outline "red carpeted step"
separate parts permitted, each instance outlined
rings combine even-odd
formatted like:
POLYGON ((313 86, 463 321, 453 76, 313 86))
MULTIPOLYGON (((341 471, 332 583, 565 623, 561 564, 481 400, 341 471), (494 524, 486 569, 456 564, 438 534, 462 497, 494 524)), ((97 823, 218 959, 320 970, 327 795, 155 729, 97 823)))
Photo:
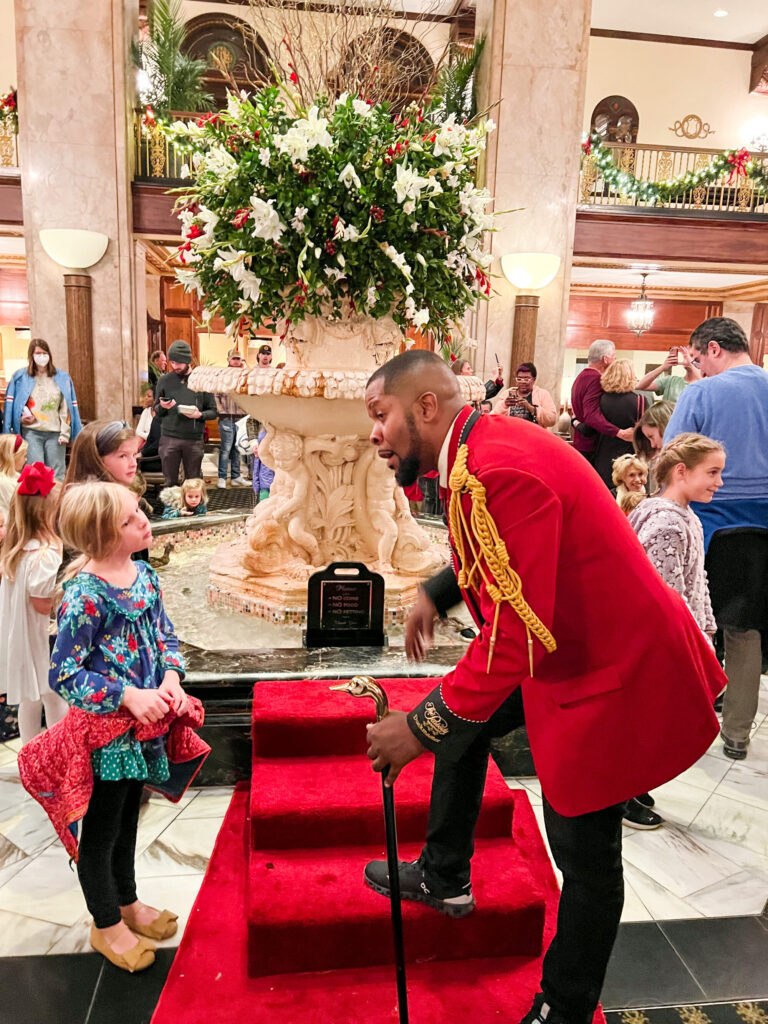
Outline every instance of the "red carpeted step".
MULTIPOLYGON (((287 848, 377 844, 384 841, 381 777, 373 772, 367 759, 359 756, 256 759, 252 766, 251 810, 254 847, 287 848)), ((401 841, 423 841, 426 834, 427 813, 434 761, 430 756, 414 760, 396 781, 395 792, 398 836, 401 841)), ((511 834, 513 797, 495 765, 490 763, 483 802, 476 833, 478 838, 507 837, 511 834)))
MULTIPOLYGON (((369 860, 386 856, 382 845, 308 850, 257 850, 250 854, 248 910, 249 934, 249 974, 258 975, 370 966, 392 962, 389 900, 363 885, 363 868, 369 860)), ((473 890, 478 904, 474 912, 461 920, 452 919, 418 903, 403 903, 403 913, 406 957, 409 961, 440 960, 461 960, 491 956, 538 955, 541 950, 546 895, 534 879, 525 858, 511 838, 478 839, 473 860, 473 890)), ((414 859, 420 853, 420 844, 410 843, 400 846, 401 860, 414 859)))
MULTIPOLYGON (((252 714, 253 756, 268 757, 284 757, 358 754, 366 752, 365 724, 375 720, 375 707, 370 699, 354 698, 344 692, 334 693, 329 688, 336 680, 284 680, 258 683, 254 688, 252 714)), ((426 678, 410 679, 379 679, 387 694, 391 708, 410 710, 435 687, 437 680, 426 678)))
MULTIPOLYGON (((393 967, 388 966, 253 978, 246 972, 246 886, 249 825, 247 791, 236 791, 220 833, 202 885, 152 1019, 153 1024, 244 1024, 397 1024, 393 967)), ((410 964, 407 972, 410 1018, 419 1024, 496 1024, 499 1020, 517 1021, 527 1012, 541 976, 541 959, 516 957, 410 964)), ((540 877, 547 894, 546 941, 552 937, 558 891, 529 803, 517 802, 514 831, 536 876, 540 877)), ((388 926, 376 937, 379 943, 392 942, 388 926)), ((593 1024, 606 1024, 602 1012, 598 1010, 593 1024)))

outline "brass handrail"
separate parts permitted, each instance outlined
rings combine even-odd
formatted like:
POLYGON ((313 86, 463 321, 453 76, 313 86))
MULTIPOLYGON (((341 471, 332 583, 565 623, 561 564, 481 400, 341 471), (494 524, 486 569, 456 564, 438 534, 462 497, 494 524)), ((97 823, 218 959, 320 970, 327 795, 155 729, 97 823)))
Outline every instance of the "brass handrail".
MULTIPOLYGON (((189 159, 189 154, 179 151, 173 143, 163 133, 159 126, 145 119, 145 109, 138 109, 134 111, 133 128, 134 158, 134 178, 138 181, 178 183, 184 180, 182 170, 189 159)), ((193 112, 183 112, 171 111, 169 117, 173 120, 191 121, 205 115, 193 112)))
MULTIPOLYGON (((682 194, 662 203, 654 204, 645 199, 624 196, 605 181, 593 155, 583 158, 580 174, 578 201, 582 206, 616 206, 745 214, 768 215, 768 196, 756 191, 752 181, 744 177, 732 177, 730 168, 722 173, 715 182, 698 184, 682 194)), ((711 162, 712 157, 723 152, 716 149, 644 144, 608 143, 603 144, 614 153, 614 160, 620 169, 646 182, 659 182, 672 179, 689 172, 700 170, 711 162)), ((751 161, 768 164, 768 153, 750 153, 751 161)))

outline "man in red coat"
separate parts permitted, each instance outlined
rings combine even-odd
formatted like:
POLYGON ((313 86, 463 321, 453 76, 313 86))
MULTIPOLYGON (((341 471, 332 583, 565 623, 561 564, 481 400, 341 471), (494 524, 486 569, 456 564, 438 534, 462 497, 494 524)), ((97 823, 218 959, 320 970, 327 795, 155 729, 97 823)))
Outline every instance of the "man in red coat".
MULTIPOLYGON (((463 597, 481 631, 454 670, 411 712, 395 711, 369 729, 369 755, 377 772, 389 764, 388 785, 409 761, 429 750, 436 756, 427 840, 419 861, 400 865, 401 893, 453 916, 463 916, 474 908, 470 876, 473 832, 482 797, 490 740, 523 723, 523 710, 542 791, 547 835, 563 880, 556 935, 545 957, 541 989, 526 1020, 562 1024, 588 1024, 596 1007, 622 910, 621 820, 626 800, 678 775, 706 751, 719 730, 711 702, 727 681, 710 647, 681 598, 659 577, 612 497, 583 459, 561 440, 525 422, 505 417, 481 417, 464 405, 452 373, 437 355, 416 349, 397 357, 374 372, 366 389, 366 407, 374 423, 370 438, 403 487, 428 471, 438 470, 442 492, 450 494, 449 524, 454 566, 424 585, 407 625, 406 644, 410 657, 423 658, 431 641, 434 618, 463 597)), ((366 881, 379 892, 389 892, 385 861, 366 866, 366 881)))

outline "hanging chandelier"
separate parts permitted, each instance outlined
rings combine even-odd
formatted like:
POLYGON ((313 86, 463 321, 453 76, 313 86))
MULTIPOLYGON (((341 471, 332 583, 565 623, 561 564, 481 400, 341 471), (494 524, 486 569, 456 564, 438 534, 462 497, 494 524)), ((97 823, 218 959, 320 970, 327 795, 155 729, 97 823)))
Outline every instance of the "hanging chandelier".
POLYGON ((652 327, 654 317, 653 302, 647 299, 645 284, 648 273, 642 273, 642 281, 641 290, 639 298, 631 303, 631 308, 627 316, 628 326, 638 337, 652 327))

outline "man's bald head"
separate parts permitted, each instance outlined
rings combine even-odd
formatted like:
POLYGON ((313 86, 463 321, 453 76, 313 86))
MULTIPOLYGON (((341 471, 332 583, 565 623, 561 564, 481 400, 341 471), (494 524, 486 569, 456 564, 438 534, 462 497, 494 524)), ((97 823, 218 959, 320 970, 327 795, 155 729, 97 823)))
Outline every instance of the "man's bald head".
POLYGON ((373 422, 370 438, 380 455, 395 472, 396 481, 403 487, 414 483, 419 476, 436 468, 440 451, 451 424, 464 405, 457 379, 443 360, 436 354, 422 350, 413 350, 395 357, 373 373, 367 384, 365 400, 368 413, 373 422))
POLYGON ((376 370, 368 380, 367 387, 379 380, 383 394, 394 394, 407 406, 421 394, 428 391, 434 393, 441 404, 455 404, 458 409, 463 403, 457 379, 443 359, 435 353, 424 350, 413 349, 395 357, 376 370))

